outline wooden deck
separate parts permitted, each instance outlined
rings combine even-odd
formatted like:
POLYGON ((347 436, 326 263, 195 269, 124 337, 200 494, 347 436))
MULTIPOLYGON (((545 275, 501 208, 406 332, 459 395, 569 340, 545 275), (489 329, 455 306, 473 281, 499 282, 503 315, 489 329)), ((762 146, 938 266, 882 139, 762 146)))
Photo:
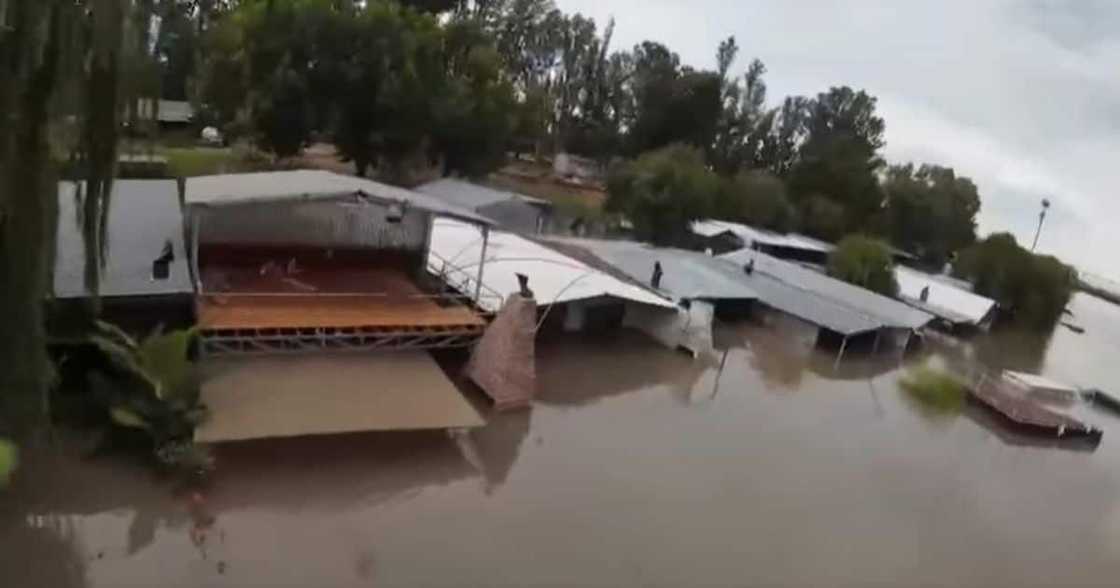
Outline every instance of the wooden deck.
POLYGON ((198 325, 204 330, 234 330, 304 328, 377 328, 381 329, 424 328, 482 328, 486 322, 466 306, 426 294, 403 271, 391 267, 347 266, 335 262, 333 266, 298 265, 291 269, 280 263, 233 265, 211 265, 203 269, 204 294, 197 298, 198 325))
POLYGON ((198 323, 203 330, 309 328, 405 328, 428 327, 457 328, 482 328, 486 322, 464 305, 442 306, 430 298, 395 298, 373 295, 319 295, 315 294, 257 295, 218 295, 201 296, 197 303, 198 323))

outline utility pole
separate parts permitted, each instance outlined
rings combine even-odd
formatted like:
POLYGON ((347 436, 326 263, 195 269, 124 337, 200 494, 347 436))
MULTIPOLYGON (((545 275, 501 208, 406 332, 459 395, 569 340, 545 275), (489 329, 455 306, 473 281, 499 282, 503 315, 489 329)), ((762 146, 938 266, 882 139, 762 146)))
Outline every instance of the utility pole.
POLYGON ((1039 214, 1039 221, 1038 225, 1032 246, 1031 251, 1034 252, 1038 242, 1047 211, 1050 206, 1050 201, 1044 197, 1041 202, 1042 208, 1039 214))

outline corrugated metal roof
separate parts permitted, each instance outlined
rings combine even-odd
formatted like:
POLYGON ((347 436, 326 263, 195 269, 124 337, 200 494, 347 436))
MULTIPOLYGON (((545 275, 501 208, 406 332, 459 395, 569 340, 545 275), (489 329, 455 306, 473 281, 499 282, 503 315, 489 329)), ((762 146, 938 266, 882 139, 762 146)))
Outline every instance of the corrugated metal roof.
POLYGON ((436 197, 362 178, 318 170, 292 170, 191 177, 187 179, 185 200, 188 205, 216 206, 275 201, 334 198, 359 193, 373 200, 397 203, 418 208, 439 215, 457 218, 480 224, 493 225, 492 221, 468 209, 448 203, 436 197))
MULTIPOLYGON (((501 296, 503 300, 520 289, 516 274, 521 273, 529 276, 529 285, 540 305, 608 296, 666 308, 676 308, 673 302, 637 285, 628 283, 573 258, 518 235, 503 231, 490 231, 482 282, 486 289, 501 296)), ((436 271, 446 267, 445 279, 453 285, 469 289, 476 281, 483 240, 480 228, 470 224, 448 219, 436 219, 431 235, 429 267, 436 271)), ((478 303, 488 310, 496 311, 503 301, 484 295, 478 303)))
POLYGON ((609 264, 614 266, 639 283, 650 284, 655 263, 660 262, 663 272, 660 289, 676 298, 729 299, 753 300, 758 297, 756 292, 742 280, 737 277, 733 269, 704 254, 680 249, 660 248, 632 241, 567 238, 555 238, 558 242, 583 248, 609 264))
POLYGON ((994 300, 956 287, 932 275, 902 266, 896 266, 895 274, 899 287, 899 296, 909 303, 915 304, 941 318, 956 323, 978 324, 986 318, 996 304, 994 300), (922 290, 929 287, 929 294, 926 301, 921 301, 922 290))
POLYGON ((740 238, 746 247, 752 247, 756 244, 826 253, 832 251, 835 247, 828 243, 795 233, 781 234, 734 222, 711 219, 694 222, 691 226, 692 231, 700 236, 710 237, 724 233, 730 233, 740 238))
POLYGON ((755 260, 754 272, 770 276, 798 289, 835 302, 858 313, 875 320, 888 327, 915 329, 923 326, 933 319, 932 315, 903 303, 790 262, 783 261, 753 250, 745 249, 718 256, 720 259, 742 269, 751 259, 755 260))
POLYGON ((449 203, 468 208, 477 212, 482 207, 498 203, 510 201, 519 201, 542 206, 552 206, 549 201, 520 194, 496 189, 455 178, 443 178, 438 180, 418 186, 415 191, 439 198, 449 203))
MULTIPOLYGON (((107 249, 106 266, 102 271, 100 289, 101 296, 143 296, 192 293, 192 288, 183 242, 183 225, 176 183, 172 180, 118 180, 113 183, 106 237, 107 249), (169 265, 168 279, 158 280, 152 277, 153 264, 169 241, 175 258, 169 265)), ((56 257, 54 271, 54 291, 57 298, 78 298, 88 296, 84 284, 85 248, 77 212, 76 183, 61 182, 58 189, 59 214, 56 257)))
MULTIPOLYGON (((583 248, 636 280, 647 283, 651 276, 654 261, 661 261, 663 269, 662 287, 677 297, 715 299, 756 299, 770 307, 839 333, 848 335, 875 330, 884 325, 878 320, 812 292, 796 287, 764 273, 756 272, 749 275, 727 261, 694 252, 675 249, 658 248, 630 241, 608 241, 585 239, 560 239, 564 244, 583 248)), ((764 254, 757 253, 762 258, 773 259, 764 254)))

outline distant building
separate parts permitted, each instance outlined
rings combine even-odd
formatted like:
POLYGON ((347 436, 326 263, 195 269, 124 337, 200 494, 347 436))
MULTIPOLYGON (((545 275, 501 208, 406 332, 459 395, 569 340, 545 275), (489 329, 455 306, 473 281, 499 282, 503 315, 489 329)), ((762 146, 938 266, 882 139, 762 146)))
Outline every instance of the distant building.
MULTIPOLYGON (((833 244, 801 234, 792 232, 783 234, 735 222, 707 219, 692 223, 691 230, 696 237, 701 248, 711 248, 715 254, 725 253, 744 248, 760 251, 777 258, 802 263, 822 266, 827 264, 829 254, 837 247, 833 244)), ((917 259, 914 255, 888 245, 893 259, 897 262, 911 262, 917 259)))
POLYGON ((601 184, 605 178, 601 167, 595 160, 568 153, 558 153, 553 160, 553 173, 557 177, 578 183, 584 183, 601 184))
POLYGON ((828 254, 836 247, 831 244, 806 236, 795 233, 782 234, 739 223, 711 219, 693 222, 691 228, 694 234, 711 241, 713 252, 719 254, 745 248, 763 252, 781 259, 821 265, 827 263, 828 254))
POLYGON ((484 186, 464 180, 451 178, 444 178, 418 186, 417 191, 440 199, 450 204, 465 208, 493 220, 497 225, 509 231, 532 234, 544 232, 552 222, 553 206, 549 201, 484 186))
POLYGON ((154 114, 159 125, 164 128, 185 127, 192 122, 194 115, 193 106, 187 101, 161 99, 157 101, 150 99, 141 99, 138 104, 137 116, 141 120, 147 121, 153 119, 153 109, 158 103, 158 110, 154 114))

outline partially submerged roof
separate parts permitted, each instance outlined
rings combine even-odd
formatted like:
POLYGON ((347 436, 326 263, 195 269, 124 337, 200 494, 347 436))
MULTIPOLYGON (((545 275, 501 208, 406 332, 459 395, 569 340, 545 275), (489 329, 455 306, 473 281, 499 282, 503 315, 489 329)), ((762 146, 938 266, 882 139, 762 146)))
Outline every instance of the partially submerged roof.
MULTIPOLYGON (((756 299, 768 306, 824 328, 846 335, 850 335, 875 330, 884 326, 881 322, 855 310, 786 283, 767 274, 756 272, 749 275, 731 263, 699 253, 677 249, 659 248, 628 241, 608 241, 585 239, 561 239, 563 244, 584 249, 637 281, 649 282, 654 261, 660 261, 663 269, 662 287, 679 298, 700 298, 714 300, 756 299)), ((760 257, 770 259, 765 254, 759 253, 760 257)))
MULTIPOLYGON (((100 277, 100 295, 110 297, 167 295, 192 293, 192 288, 183 241, 183 224, 176 183, 172 180, 118 180, 113 181, 105 238, 106 244, 105 264, 100 277), (170 244, 173 258, 168 264, 169 275, 165 279, 156 279, 153 275, 153 262, 160 257, 166 244, 170 244)), ((54 271, 54 292, 57 299, 88 297, 84 281, 86 251, 79 220, 78 183, 61 182, 58 189, 59 211, 56 257, 54 271)))
POLYGON ((215 175, 187 178, 185 199, 187 206, 213 206, 335 198, 358 195, 383 203, 414 207, 438 215, 461 219, 476 223, 490 225, 492 221, 468 209, 448 203, 436 197, 362 178, 318 170, 279 171, 215 175))
POLYGON ((738 278, 733 269, 702 253, 672 248, 660 248, 632 241, 571 238, 555 238, 559 243, 580 247, 621 271, 635 281, 644 284, 650 284, 656 262, 661 264, 663 273, 660 284, 660 290, 678 299, 739 300, 753 300, 759 296, 744 280, 738 278))
POLYGON ((831 244, 809 237, 795 233, 782 234, 757 228, 744 224, 721 220, 707 219, 692 223, 691 230, 701 236, 710 237, 725 233, 729 233, 741 239, 746 247, 750 248, 756 245, 794 249, 824 253, 832 251, 835 247, 831 244))
POLYGON ((544 207, 552 206, 549 201, 512 192, 497 189, 454 178, 443 178, 416 187, 416 191, 438 198, 452 204, 476 211, 484 207, 499 203, 513 201, 526 203, 544 207))
MULTIPOLYGON (((649 290, 622 280, 545 246, 512 233, 491 230, 487 244, 483 279, 484 293, 478 304, 487 310, 496 311, 507 296, 520 290, 516 274, 520 273, 529 277, 529 286, 540 305, 603 297, 611 297, 659 307, 674 308, 673 302, 649 290)), ((483 239, 479 227, 449 219, 437 219, 433 224, 429 253, 429 270, 443 273, 443 280, 473 296, 482 252, 483 239)))
POLYGON ((833 302, 854 312, 879 322, 883 327, 914 329, 920 328, 933 319, 932 315, 903 303, 793 263, 787 262, 753 250, 744 249, 719 256, 720 259, 740 269, 754 260, 754 273, 772 278, 796 289, 833 302))
POLYGON ((907 302, 915 305, 945 320, 958 324, 978 324, 985 319, 996 305, 994 300, 957 287, 939 277, 903 266, 896 266, 895 276, 899 286, 899 296, 907 302), (923 302, 921 294, 928 287, 928 298, 923 302))
POLYGON ((354 432, 478 427, 485 423, 428 354, 421 351, 403 351, 390 354, 349 353, 327 353, 304 355, 282 355, 209 359, 203 363, 204 377, 200 397, 210 410, 210 417, 196 429, 195 440, 201 442, 218 442, 273 437, 285 437, 354 432))

